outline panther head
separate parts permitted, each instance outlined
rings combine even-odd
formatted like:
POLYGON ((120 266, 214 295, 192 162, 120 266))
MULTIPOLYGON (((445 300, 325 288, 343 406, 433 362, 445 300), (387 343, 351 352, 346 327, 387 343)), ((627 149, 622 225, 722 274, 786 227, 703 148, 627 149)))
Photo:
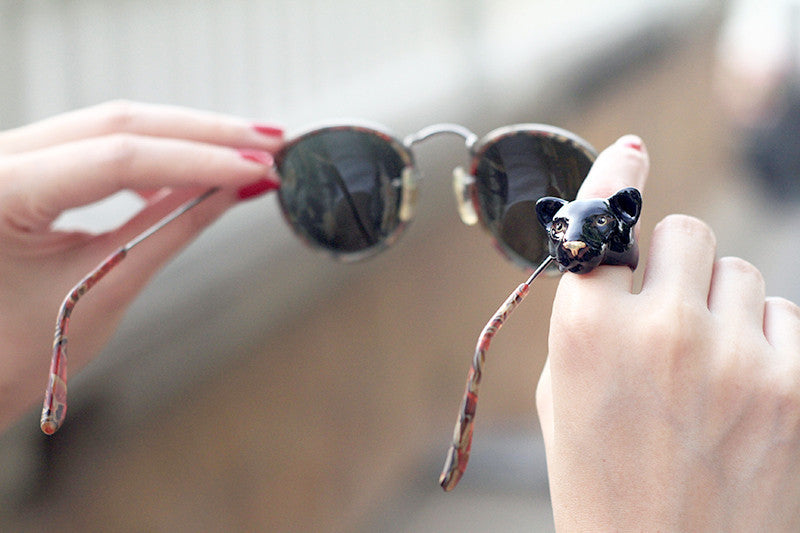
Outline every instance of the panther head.
POLYGON ((587 273, 600 264, 626 265, 635 270, 638 263, 638 246, 635 241, 633 229, 641 214, 642 196, 636 188, 625 188, 606 199, 577 200, 570 202, 555 197, 546 197, 539 199, 536 205, 537 218, 544 227, 549 237, 549 252, 556 260, 561 272, 587 273))

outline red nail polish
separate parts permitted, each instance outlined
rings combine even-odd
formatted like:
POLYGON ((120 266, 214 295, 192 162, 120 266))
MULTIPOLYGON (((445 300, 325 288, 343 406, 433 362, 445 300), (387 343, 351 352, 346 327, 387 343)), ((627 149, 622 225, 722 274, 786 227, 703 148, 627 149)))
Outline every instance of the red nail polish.
POLYGON ((258 150, 250 149, 239 149, 238 151, 243 158, 250 161, 264 165, 268 166, 272 166, 274 163, 274 159, 272 155, 268 152, 258 150))
POLYGON ((240 188, 237 192, 238 200, 247 200, 264 194, 270 191, 280 188, 280 184, 274 180, 263 179, 240 188))
POLYGON ((283 136, 284 132, 283 128, 275 125, 263 124, 254 124, 253 127, 254 130, 263 135, 273 137, 279 137, 283 136))
POLYGON ((641 138, 635 135, 625 135, 618 141, 625 147, 633 149, 640 152, 644 152, 644 144, 641 138))
POLYGON ((638 142, 631 141, 625 143, 625 146, 634 149, 638 151, 642 151, 642 147, 643 147, 642 143, 638 142))

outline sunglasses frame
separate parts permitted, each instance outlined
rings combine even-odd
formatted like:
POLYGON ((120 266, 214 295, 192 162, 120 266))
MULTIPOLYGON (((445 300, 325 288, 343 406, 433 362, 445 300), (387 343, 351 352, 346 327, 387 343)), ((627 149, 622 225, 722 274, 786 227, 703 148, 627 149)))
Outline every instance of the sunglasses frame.
MULTIPOLYGON (((373 245, 355 252, 343 252, 329 248, 316 242, 303 231, 293 219, 282 192, 283 187, 277 191, 283 217, 296 236, 309 247, 327 253, 336 259, 345 262, 358 261, 376 255, 392 245, 405 231, 409 223, 413 220, 418 196, 417 190, 421 175, 417 168, 413 146, 432 137, 445 134, 462 137, 470 159, 467 170, 460 166, 453 169, 453 187, 459 216, 463 223, 471 226, 480 222, 484 229, 492 235, 500 252, 508 259, 526 269, 535 269, 547 255, 545 245, 542 257, 532 261, 526 259, 516 252, 493 231, 480 201, 476 175, 478 167, 487 150, 506 138, 523 133, 545 140, 553 141, 566 145, 580 153, 591 163, 596 158, 597 152, 588 142, 570 131, 550 125, 538 123, 522 123, 499 127, 481 137, 464 126, 453 123, 437 123, 419 130, 401 139, 381 124, 357 120, 322 121, 291 134, 283 147, 275 156, 275 162, 279 175, 283 176, 280 170, 289 152, 308 139, 321 134, 338 131, 354 131, 373 135, 385 142, 406 165, 400 179, 402 188, 401 193, 400 222, 390 233, 373 245)), ((559 190, 559 196, 572 201, 572 196, 559 190)), ((542 232, 542 239, 545 243, 546 235, 542 232)), ((536 232, 541 230, 536 223, 536 232)))
MULTIPOLYGON (((464 208, 460 210, 462 221, 468 225, 474 225, 475 221, 479 221, 485 230, 491 234, 499 251, 508 259, 514 263, 526 269, 537 269, 541 262, 549 255, 545 244, 541 257, 532 262, 515 251, 498 235, 491 229, 491 225, 479 199, 477 181, 477 174, 478 166, 488 150, 504 139, 522 133, 526 133, 538 138, 555 141, 566 145, 584 155, 591 164, 597 158, 597 151, 585 140, 570 131, 550 125, 538 123, 522 123, 497 128, 491 131, 473 143, 467 145, 471 158, 469 174, 463 177, 465 181, 462 187, 455 182, 459 178, 455 176, 458 169, 454 171, 454 188, 465 190, 471 201, 471 211, 475 213, 474 217, 464 208)), ((574 200, 574 194, 566 194, 566 191, 559 190, 559 196, 567 200, 574 200)), ((542 240, 546 244, 546 233, 536 224, 531 224, 536 231, 540 231, 542 240)), ((551 273, 555 270, 554 265, 551 273)))
POLYGON ((404 232, 409 222, 413 219, 418 178, 414 155, 410 145, 395 136, 384 126, 366 121, 327 121, 314 124, 290 135, 282 148, 275 156, 275 165, 282 180, 282 187, 276 192, 283 217, 298 239, 312 249, 325 252, 337 260, 345 262, 359 261, 373 257, 392 245, 404 232), (320 245, 305 233, 293 219, 284 194, 282 194, 284 176, 281 170, 290 152, 302 143, 313 137, 335 131, 353 131, 372 135, 383 141, 397 154, 405 165, 401 177, 401 204, 399 216, 400 222, 390 233, 373 245, 354 252, 342 252, 320 245))

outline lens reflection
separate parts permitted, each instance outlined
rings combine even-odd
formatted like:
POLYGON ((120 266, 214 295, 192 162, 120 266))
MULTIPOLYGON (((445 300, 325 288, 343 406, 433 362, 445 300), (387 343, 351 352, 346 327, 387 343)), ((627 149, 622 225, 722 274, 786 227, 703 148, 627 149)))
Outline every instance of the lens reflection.
POLYGON ((402 171, 410 162, 410 156, 396 147, 391 139, 373 131, 344 127, 317 130, 289 144, 286 150, 277 157, 278 170, 282 178, 279 196, 285 215, 295 230, 306 240, 335 254, 356 254, 383 244, 403 226, 399 214, 402 196, 402 171))
POLYGON ((543 196, 554 196, 570 200, 574 199, 578 189, 588 173, 593 160, 589 147, 579 147, 574 140, 547 132, 523 130, 509 133, 489 142, 477 152, 473 173, 476 178, 477 197, 482 218, 505 252, 514 260, 528 266, 538 265, 548 254, 546 233, 536 221, 535 202, 543 196))

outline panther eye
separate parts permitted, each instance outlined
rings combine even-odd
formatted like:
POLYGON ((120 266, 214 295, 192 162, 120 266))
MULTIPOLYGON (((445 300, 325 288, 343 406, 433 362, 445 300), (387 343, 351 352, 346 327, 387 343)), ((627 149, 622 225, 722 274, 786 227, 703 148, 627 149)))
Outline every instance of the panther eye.
POLYGON ((612 222, 612 217, 605 215, 598 215, 595 219, 594 221, 596 226, 601 227, 602 227, 606 226, 612 222))

